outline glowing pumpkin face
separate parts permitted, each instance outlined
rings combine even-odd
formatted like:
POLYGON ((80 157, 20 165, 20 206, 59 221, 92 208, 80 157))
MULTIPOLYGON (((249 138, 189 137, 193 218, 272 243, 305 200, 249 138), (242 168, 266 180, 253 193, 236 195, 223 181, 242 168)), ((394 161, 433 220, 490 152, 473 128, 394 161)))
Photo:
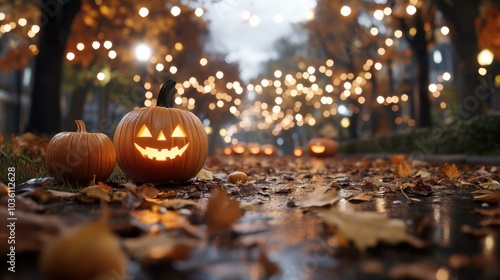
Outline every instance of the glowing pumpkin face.
POLYGON ((335 141, 331 139, 325 138, 317 138, 315 139, 311 139, 308 144, 308 148, 310 153, 314 156, 332 156, 336 154, 338 150, 338 143, 335 141))
POLYGON ((117 162, 127 177, 135 181, 157 183, 172 181, 179 182, 185 181, 193 177, 200 171, 204 164, 208 153, 208 146, 207 135, 201 121, 191 112, 166 106, 160 101, 166 98, 162 95, 174 88, 175 82, 166 82, 160 93, 156 107, 138 108, 124 116, 116 128, 113 142, 117 153, 117 162))
MULTIPOLYGON (((170 148, 161 147, 163 145, 158 145, 159 147, 148 147, 150 146, 143 147, 137 143, 134 143, 135 147, 141 154, 143 156, 150 159, 158 161, 165 161, 168 159, 172 159, 179 156, 182 156, 187 149, 190 143, 187 143, 180 148, 177 146, 170 148)), ((153 136, 145 123, 139 131, 136 137, 139 138, 153 138, 153 136)), ((180 125, 177 125, 170 137, 175 138, 185 138, 188 137, 180 125)), ((156 140, 160 143, 165 143, 167 140, 163 131, 161 129, 156 140)))

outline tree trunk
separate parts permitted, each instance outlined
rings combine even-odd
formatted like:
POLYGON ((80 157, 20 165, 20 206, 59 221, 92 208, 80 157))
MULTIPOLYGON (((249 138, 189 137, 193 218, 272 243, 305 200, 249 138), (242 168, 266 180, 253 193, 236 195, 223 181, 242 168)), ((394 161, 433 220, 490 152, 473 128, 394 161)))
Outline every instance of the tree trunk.
POLYGON ((65 118, 64 125, 63 127, 64 131, 73 131, 75 127, 75 120, 82 119, 84 109, 85 99, 90 88, 90 83, 80 86, 76 87, 71 97, 70 106, 67 116, 65 118))
POLYGON ((60 131, 61 125, 61 108, 60 104, 62 72, 67 39, 70 33, 71 25, 75 16, 80 9, 81 4, 81 0, 58 1, 66 4, 59 4, 58 2, 49 0, 40 0, 39 4, 41 11, 41 16, 39 40, 39 52, 35 59, 34 79, 29 120, 26 130, 36 133, 48 134, 52 134, 60 131))
POLYGON ((483 84, 477 72, 479 65, 476 58, 478 52, 477 31, 476 33, 475 21, 479 15, 479 7, 482 1, 457 0, 450 4, 446 1, 442 0, 434 0, 440 10, 450 29, 450 36, 457 63, 458 64, 456 81, 457 87, 457 96, 459 101, 458 108, 458 115, 463 119, 468 119, 482 113, 485 103, 484 101, 488 98, 481 89, 483 84))

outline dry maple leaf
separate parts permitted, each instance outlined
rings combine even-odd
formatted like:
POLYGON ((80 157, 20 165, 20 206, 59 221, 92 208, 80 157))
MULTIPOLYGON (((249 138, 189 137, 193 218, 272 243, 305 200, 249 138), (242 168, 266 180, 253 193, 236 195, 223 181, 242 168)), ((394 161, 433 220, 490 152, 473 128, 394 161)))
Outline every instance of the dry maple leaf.
POLYGON ((397 244, 408 240, 404 220, 392 219, 376 213, 366 212, 353 212, 341 211, 334 209, 327 210, 319 211, 327 225, 337 228, 339 232, 353 242, 354 244, 359 250, 364 251, 368 248, 374 246, 380 241, 381 241, 391 244, 397 244))
POLYGON ((458 167, 454 164, 450 165, 447 163, 445 163, 442 168, 444 175, 448 178, 454 179, 458 179, 461 175, 457 168, 458 167))
POLYGON ((338 201, 344 197, 337 195, 336 191, 327 186, 322 186, 316 188, 313 192, 305 196, 304 200, 300 203, 300 207, 321 207, 333 204, 338 201))
POLYGON ((223 230, 230 229, 233 224, 244 214, 239 206, 239 202, 235 200, 230 199, 227 193, 222 191, 214 191, 211 195, 208 201, 207 207, 205 215, 207 221, 207 225, 208 235, 212 235, 212 234, 223 230))
POLYGON ((103 200, 107 202, 109 202, 111 198, 111 195, 113 191, 112 187, 109 186, 102 182, 100 182, 96 185, 89 186, 81 190, 81 193, 83 193, 88 197, 95 198, 103 200))
POLYGON ((403 164, 399 164, 397 167, 396 173, 398 177, 408 177, 412 175, 413 174, 413 170, 412 170, 410 165, 405 163, 401 163, 403 164))

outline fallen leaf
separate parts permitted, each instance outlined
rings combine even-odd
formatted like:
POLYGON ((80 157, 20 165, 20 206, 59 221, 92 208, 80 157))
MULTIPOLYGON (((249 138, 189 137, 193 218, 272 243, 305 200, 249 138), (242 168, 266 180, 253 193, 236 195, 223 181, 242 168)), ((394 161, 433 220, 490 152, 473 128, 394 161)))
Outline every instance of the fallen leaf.
POLYGON ((342 199, 343 197, 337 195, 337 191, 332 189, 327 186, 322 186, 316 188, 313 192, 305 196, 304 200, 300 203, 300 207, 321 207, 334 204, 336 202, 342 199))
POLYGON ((333 209, 319 211, 319 212, 327 225, 337 228, 339 232, 353 242, 354 244, 359 250, 364 251, 370 247, 374 247, 380 241, 390 244, 398 244, 407 240, 407 236, 405 224, 403 220, 395 219, 391 219, 378 213, 364 212, 346 212, 333 209))
POLYGON ((490 179, 488 182, 481 183, 480 186, 484 188, 484 189, 493 190, 500 190, 500 183, 498 181, 490 179))
POLYGON ((88 198, 92 198, 102 200, 109 202, 111 198, 112 191, 113 191, 111 187, 110 186, 105 184, 105 183, 100 182, 96 185, 93 185, 85 188, 80 191, 80 192, 85 194, 88 198))
POLYGON ((230 229, 233 224, 244 214, 239 206, 239 202, 235 200, 230 199, 227 193, 222 191, 216 191, 211 193, 211 195, 208 201, 207 208, 205 213, 205 217, 207 221, 207 230, 209 236, 217 232, 224 230, 230 229))
POLYGON ((458 179, 461 175, 457 168, 455 164, 450 165, 447 163, 445 163, 442 168, 444 175, 448 178, 454 179, 458 179))
POLYGON ((57 197, 64 198, 69 198, 74 197, 78 195, 77 193, 68 192, 52 190, 48 190, 46 191, 52 194, 57 197))
POLYGON ((192 200, 182 199, 165 199, 167 200, 154 199, 146 198, 145 200, 149 202, 151 202, 166 208, 171 209, 177 210, 183 208, 187 206, 196 206, 197 202, 192 200))
POLYGON ((354 197, 348 199, 349 202, 368 202, 372 200, 373 196, 369 193, 365 193, 367 192, 363 193, 354 197))
POLYGON ((126 257, 121 248, 118 239, 110 230, 108 226, 108 215, 107 208, 103 208, 103 215, 99 220, 76 226, 63 232, 59 237, 45 247, 42 251, 40 257, 40 271, 45 279, 115 279, 114 274, 124 275, 126 268, 126 257))
POLYGON ((201 169, 196 176, 199 180, 205 180, 210 181, 214 179, 213 173, 205 169, 201 169))
POLYGON ((500 193, 491 193, 489 194, 484 194, 482 195, 474 196, 474 200, 476 201, 490 203, 494 204, 495 203, 500 203, 500 193))
POLYGON ((430 172, 422 170, 420 170, 413 176, 423 178, 430 178, 432 174, 430 172))
POLYGON ((134 238, 128 238, 123 241, 123 244, 128 254, 129 255, 143 265, 148 265, 157 263, 161 261, 165 261, 182 260, 187 259, 190 255, 192 250, 201 244, 196 240, 183 238, 183 241, 178 241, 182 238, 175 238, 166 233, 161 234, 152 236, 145 236, 134 238))
POLYGON ((408 177, 412 175, 413 174, 413 170, 412 170, 410 165, 405 163, 401 163, 403 164, 399 164, 397 167, 396 173, 398 177, 408 177))
POLYGON ((157 188, 151 185, 147 184, 143 184, 143 185, 138 186, 135 191, 135 194, 140 198, 154 198, 158 196, 160 192, 157 188))

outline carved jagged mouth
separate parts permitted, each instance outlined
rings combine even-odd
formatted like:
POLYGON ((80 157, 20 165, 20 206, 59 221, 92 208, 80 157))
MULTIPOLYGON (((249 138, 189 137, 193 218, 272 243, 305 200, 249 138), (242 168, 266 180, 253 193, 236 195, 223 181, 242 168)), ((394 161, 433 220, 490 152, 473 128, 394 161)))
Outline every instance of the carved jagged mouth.
POLYGON ((158 161, 165 161, 168 159, 172 159, 179 156, 183 156, 182 155, 188 147, 189 143, 188 143, 181 148, 179 149, 177 146, 171 149, 157 149, 149 147, 143 148, 139 145, 135 143, 134 143, 136 148, 141 154, 143 156, 149 159, 150 159, 158 161))
POLYGON ((316 153, 320 154, 318 153, 323 153, 326 149, 326 147, 322 146, 311 146, 311 148, 312 152, 316 153))

